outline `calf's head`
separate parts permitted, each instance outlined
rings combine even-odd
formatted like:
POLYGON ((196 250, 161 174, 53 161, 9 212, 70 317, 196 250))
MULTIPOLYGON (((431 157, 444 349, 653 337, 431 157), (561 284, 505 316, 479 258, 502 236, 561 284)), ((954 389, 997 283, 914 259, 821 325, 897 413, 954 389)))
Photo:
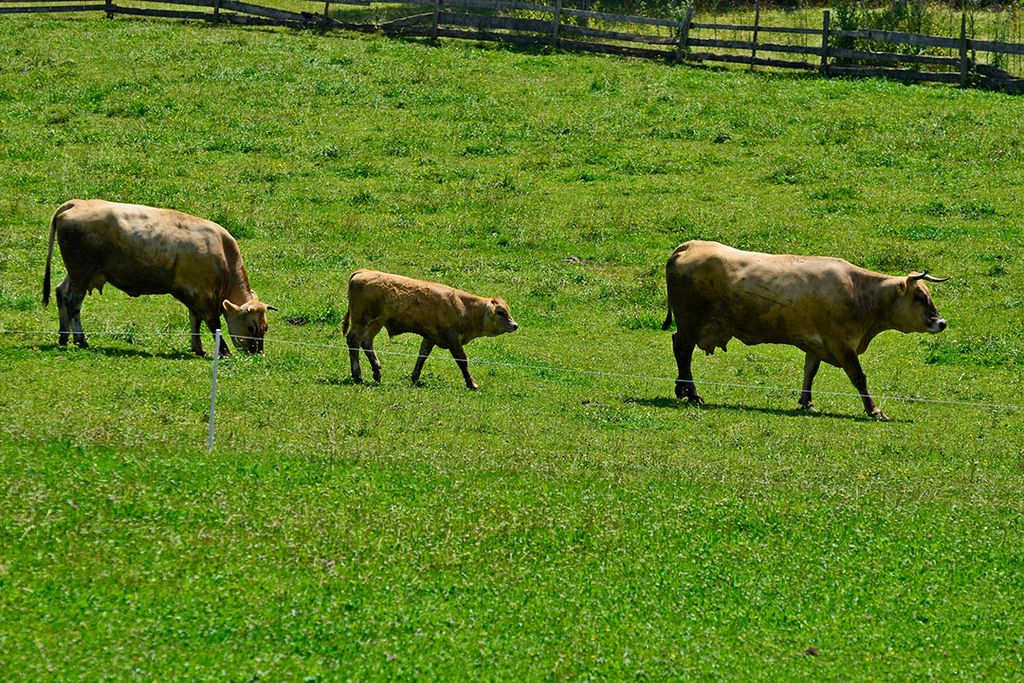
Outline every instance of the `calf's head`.
POLYGON ((514 332, 518 329, 518 325, 511 316, 509 306, 500 296, 492 299, 485 304, 483 323, 483 331, 485 336, 496 336, 501 334, 514 332))
POLYGON ((899 281, 898 288, 899 293, 893 311, 894 319, 897 329, 906 332, 925 332, 935 334, 943 331, 947 324, 945 319, 940 316, 924 281, 935 282, 944 282, 950 278, 937 278, 926 273, 912 273, 899 281))
POLYGON ((259 301, 253 293, 253 299, 239 306, 226 299, 222 303, 224 315, 232 341, 236 349, 252 354, 262 353, 264 344, 264 339, 268 326, 266 315, 267 310, 277 311, 275 307, 267 305, 259 301))

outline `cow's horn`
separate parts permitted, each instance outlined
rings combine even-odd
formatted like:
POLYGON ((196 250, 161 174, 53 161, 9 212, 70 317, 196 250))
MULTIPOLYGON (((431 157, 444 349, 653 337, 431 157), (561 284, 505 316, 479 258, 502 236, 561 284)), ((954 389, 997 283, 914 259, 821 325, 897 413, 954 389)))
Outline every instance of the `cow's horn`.
POLYGON ((910 275, 908 278, 909 281, 914 281, 922 279, 929 282, 942 282, 946 281, 950 279, 950 277, 942 278, 938 278, 934 276, 929 275, 927 270, 917 275, 910 275))
POLYGON ((266 308, 267 310, 272 311, 278 311, 279 309, 271 305, 267 305, 266 308))

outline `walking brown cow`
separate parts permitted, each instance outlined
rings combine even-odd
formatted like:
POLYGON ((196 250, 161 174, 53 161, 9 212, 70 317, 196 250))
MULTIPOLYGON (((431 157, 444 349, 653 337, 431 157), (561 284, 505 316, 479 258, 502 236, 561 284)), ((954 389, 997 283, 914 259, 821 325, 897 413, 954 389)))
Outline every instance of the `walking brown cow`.
POLYGON ((733 336, 748 345, 775 343, 793 345, 805 351, 804 380, 799 402, 804 409, 813 410, 810 387, 822 361, 843 369, 861 396, 866 413, 880 420, 887 419, 868 393, 866 377, 858 359, 878 333, 891 329, 903 332, 940 333, 947 323, 940 317, 924 281, 939 282, 946 280, 915 272, 905 276, 891 276, 866 270, 836 258, 764 254, 738 250, 715 242, 689 241, 679 246, 667 262, 668 315, 662 329, 668 329, 674 316, 678 327, 672 339, 678 370, 676 396, 697 403, 704 403, 695 387, 691 370, 692 351, 697 347, 712 355, 716 347, 723 349, 733 336))

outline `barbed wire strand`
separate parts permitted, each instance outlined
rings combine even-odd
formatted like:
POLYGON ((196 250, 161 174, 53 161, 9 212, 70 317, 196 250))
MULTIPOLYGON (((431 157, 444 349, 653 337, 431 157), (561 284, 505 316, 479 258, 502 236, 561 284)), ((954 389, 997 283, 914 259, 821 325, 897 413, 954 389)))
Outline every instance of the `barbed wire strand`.
MULTIPOLYGON (((674 377, 584 369, 559 366, 508 362, 478 357, 473 357, 470 362, 476 365, 487 365, 499 367, 622 379, 628 379, 670 383, 674 385, 678 379, 674 377)), ((1022 405, 985 402, 883 394, 871 394, 872 398, 879 403, 886 401, 972 407, 1016 411, 1024 409, 1022 405)), ((759 390, 765 392, 800 392, 798 388, 769 385, 703 380, 698 383, 702 386, 759 390)), ((132 337, 193 337, 191 332, 164 332, 125 330, 121 331, 109 330, 105 331, 90 331, 89 336, 132 337)), ((270 342, 277 344, 326 349, 338 351, 363 351, 363 348, 354 348, 347 345, 320 343, 274 338, 270 342)), ((53 335, 58 333, 51 330, 11 330, 0 328, 0 335, 53 335)), ((375 348, 376 355, 410 358, 420 358, 420 354, 393 350, 375 348)), ((814 389, 813 395, 838 397, 863 398, 860 393, 822 390, 814 389)), ((254 337, 228 334, 223 335, 243 340, 259 339, 254 337)))

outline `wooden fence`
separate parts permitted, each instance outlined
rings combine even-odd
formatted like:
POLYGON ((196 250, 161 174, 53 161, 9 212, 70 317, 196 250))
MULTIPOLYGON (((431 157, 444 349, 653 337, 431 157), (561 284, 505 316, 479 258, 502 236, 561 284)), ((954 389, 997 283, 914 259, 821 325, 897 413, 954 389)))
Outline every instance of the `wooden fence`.
POLYGON ((728 63, 817 72, 824 76, 873 76, 908 81, 938 82, 1024 93, 1024 78, 998 67, 1006 55, 1024 55, 1024 44, 968 38, 966 16, 962 17, 959 37, 949 37, 868 29, 842 30, 830 26, 830 11, 823 11, 821 28, 760 25, 759 17, 750 25, 696 22, 692 7, 682 10, 678 19, 619 15, 563 5, 563 0, 554 0, 554 5, 508 0, 404 0, 413 13, 383 22, 345 21, 332 14, 332 5, 370 6, 371 0, 327 0, 310 5, 316 12, 286 10, 234 0, 129 0, 129 5, 107 0, 0 0, 0 14, 31 12, 103 12, 111 18, 118 14, 185 19, 248 25, 271 25, 320 30, 339 29, 400 35, 555 46, 559 49, 602 53, 675 62, 728 63))

